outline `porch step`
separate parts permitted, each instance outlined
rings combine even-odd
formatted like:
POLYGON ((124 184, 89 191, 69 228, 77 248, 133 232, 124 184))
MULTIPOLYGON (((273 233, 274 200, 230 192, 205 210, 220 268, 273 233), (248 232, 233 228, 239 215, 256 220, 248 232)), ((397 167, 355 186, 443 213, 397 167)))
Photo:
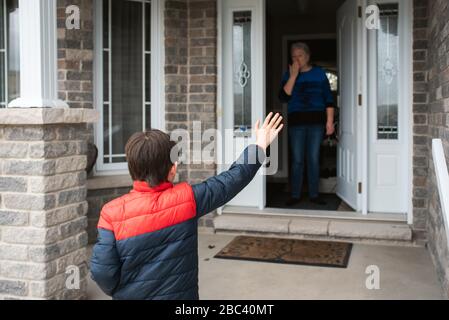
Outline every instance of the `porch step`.
POLYGON ((273 217, 263 216, 259 217, 252 215, 223 214, 214 219, 214 228, 217 233, 224 232, 234 232, 264 234, 272 234, 283 235, 291 237, 304 237, 334 239, 369 241, 399 242, 412 244, 412 231, 409 225, 399 222, 381 222, 365 221, 359 222, 319 218, 314 219, 299 217, 273 217))

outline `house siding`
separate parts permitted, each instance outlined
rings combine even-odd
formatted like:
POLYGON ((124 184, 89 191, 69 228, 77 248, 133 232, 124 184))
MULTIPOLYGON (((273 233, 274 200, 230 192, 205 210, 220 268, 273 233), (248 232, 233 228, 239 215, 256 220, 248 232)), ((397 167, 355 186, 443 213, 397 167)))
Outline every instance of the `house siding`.
MULTIPOLYGON (((165 89, 166 99, 166 132, 172 132, 177 129, 185 129, 189 131, 191 143, 201 141, 194 141, 193 130, 194 122, 201 122, 201 132, 216 128, 217 56, 217 0, 179 0, 175 1, 167 0, 165 4, 165 79, 166 85, 165 89)), ((208 164, 193 164, 179 166, 179 180, 194 184, 216 174, 216 166, 208 164)), ((213 227, 212 222, 215 212, 199 220, 199 226, 213 227)))
POLYGON ((446 236, 445 226, 441 208, 433 161, 431 153, 431 147, 432 139, 442 139, 447 162, 449 161, 449 2, 445 0, 430 0, 428 1, 417 1, 423 4, 423 10, 427 12, 428 20, 428 61, 428 115, 429 137, 427 141, 429 164, 429 172, 427 181, 429 206, 426 222, 426 227, 428 238, 428 248, 430 252, 446 296, 449 296, 449 259, 448 240, 446 236), (424 9, 424 3, 428 3, 427 10, 424 9))
MULTIPOLYGON (((58 58, 58 94, 60 99, 64 101, 72 108, 82 108, 93 109, 93 48, 94 44, 93 33, 93 2, 89 0, 57 0, 57 6, 58 58), (77 5, 80 9, 80 29, 66 29, 66 8, 71 5, 77 5)), ((87 141, 93 143, 93 124, 87 125, 84 132, 87 141)))
POLYGON ((413 230, 415 240, 426 241, 426 224, 428 212, 429 197, 427 176, 429 172, 429 157, 430 155, 428 134, 429 130, 428 123, 428 85, 427 81, 428 33, 428 23, 427 0, 414 0, 413 29, 413 107, 413 213, 413 230))

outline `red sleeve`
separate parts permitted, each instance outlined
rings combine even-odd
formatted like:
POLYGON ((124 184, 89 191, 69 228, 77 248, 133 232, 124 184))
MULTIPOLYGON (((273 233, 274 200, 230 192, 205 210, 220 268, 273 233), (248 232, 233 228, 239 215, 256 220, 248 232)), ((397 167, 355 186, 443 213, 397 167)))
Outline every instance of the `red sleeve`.
POLYGON ((97 228, 105 229, 106 230, 113 231, 113 226, 110 218, 106 212, 105 208, 103 208, 100 214, 100 218, 98 223, 97 228))

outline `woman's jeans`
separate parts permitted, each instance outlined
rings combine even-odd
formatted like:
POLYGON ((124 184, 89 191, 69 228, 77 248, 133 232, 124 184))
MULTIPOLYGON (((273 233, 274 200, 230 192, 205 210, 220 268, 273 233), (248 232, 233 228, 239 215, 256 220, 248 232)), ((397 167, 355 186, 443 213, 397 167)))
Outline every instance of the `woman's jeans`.
POLYGON ((289 128, 289 136, 292 155, 292 177, 291 181, 293 198, 300 198, 302 192, 304 165, 306 158, 307 164, 307 173, 310 198, 317 198, 319 194, 320 168, 320 147, 323 140, 324 132, 324 125, 316 124, 312 125, 298 125, 289 128))

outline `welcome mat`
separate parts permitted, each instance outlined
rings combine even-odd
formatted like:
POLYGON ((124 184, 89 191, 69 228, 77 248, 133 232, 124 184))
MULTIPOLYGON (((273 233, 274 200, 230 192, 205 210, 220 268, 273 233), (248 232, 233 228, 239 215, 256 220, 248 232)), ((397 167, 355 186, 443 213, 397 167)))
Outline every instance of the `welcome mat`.
POLYGON ((242 236, 238 236, 216 255, 215 258, 224 259, 245 260, 289 264, 305 265, 325 267, 346 268, 348 263, 352 248, 352 243, 330 242, 301 240, 242 236))

